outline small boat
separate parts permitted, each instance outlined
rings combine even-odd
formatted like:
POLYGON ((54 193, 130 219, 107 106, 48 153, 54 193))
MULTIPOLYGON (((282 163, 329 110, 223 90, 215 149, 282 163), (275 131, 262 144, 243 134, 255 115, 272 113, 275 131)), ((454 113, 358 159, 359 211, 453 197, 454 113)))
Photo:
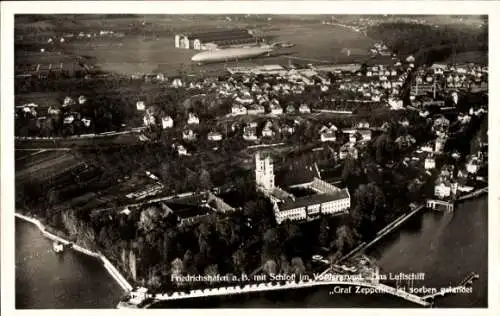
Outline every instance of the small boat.
POLYGON ((55 253, 61 253, 64 249, 64 245, 56 241, 53 244, 53 249, 55 253))

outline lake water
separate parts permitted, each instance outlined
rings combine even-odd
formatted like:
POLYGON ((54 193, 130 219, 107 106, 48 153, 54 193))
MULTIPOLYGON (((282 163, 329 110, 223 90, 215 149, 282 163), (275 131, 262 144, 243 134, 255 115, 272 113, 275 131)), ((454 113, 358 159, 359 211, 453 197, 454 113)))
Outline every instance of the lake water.
POLYGON ((21 220, 16 219, 15 243, 16 247, 16 272, 15 279, 16 293, 15 304, 17 309, 32 308, 40 309, 51 308, 113 308, 124 293, 121 288, 107 272, 99 260, 74 251, 66 251, 60 254, 54 253, 52 249, 52 241, 44 237, 35 225, 21 220))
MULTIPOLYGON (((398 273, 421 272, 425 274, 425 280, 413 282, 413 287, 437 287, 454 285, 462 280, 468 273, 475 272, 479 274, 479 280, 474 281, 472 293, 451 295, 435 300, 434 307, 487 307, 487 261, 488 211, 487 196, 458 205, 454 213, 446 214, 434 211, 427 211, 417 214, 397 231, 388 236, 368 250, 368 255, 376 258, 384 273, 398 273)), ((123 293, 121 289, 107 273, 98 260, 73 252, 66 252, 60 256, 51 252, 51 242, 43 237, 36 227, 16 219, 16 308, 114 308, 123 293)), ((232 308, 245 307, 249 308, 342 307, 419 307, 400 298, 384 295, 329 294, 332 286, 292 291, 282 291, 220 298, 198 299, 156 304, 155 308, 176 307, 194 308, 213 307, 232 308)))

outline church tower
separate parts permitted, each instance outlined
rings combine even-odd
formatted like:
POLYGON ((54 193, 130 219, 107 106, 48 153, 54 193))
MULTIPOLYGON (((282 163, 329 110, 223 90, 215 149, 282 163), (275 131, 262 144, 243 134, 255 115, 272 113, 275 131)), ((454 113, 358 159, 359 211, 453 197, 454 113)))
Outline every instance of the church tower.
POLYGON ((273 162, 270 156, 267 156, 261 159, 260 153, 257 153, 255 157, 255 175, 256 187, 269 191, 273 190, 275 186, 275 182, 274 169, 273 162))

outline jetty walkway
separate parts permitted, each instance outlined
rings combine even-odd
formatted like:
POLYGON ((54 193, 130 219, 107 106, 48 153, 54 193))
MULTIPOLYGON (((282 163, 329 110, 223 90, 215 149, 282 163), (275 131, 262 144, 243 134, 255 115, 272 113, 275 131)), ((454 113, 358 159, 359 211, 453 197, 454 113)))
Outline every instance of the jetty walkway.
POLYGON ((420 297, 424 300, 434 299, 435 297, 440 296, 445 296, 446 294, 455 293, 456 291, 461 289, 469 285, 471 285, 474 280, 479 278, 479 274, 473 272, 469 274, 460 282, 459 282, 457 286, 444 288, 439 291, 438 292, 427 295, 420 297))
POLYGON ((484 188, 477 190, 468 194, 462 196, 457 199, 457 201, 462 201, 471 198, 473 198, 485 193, 488 193, 488 187, 484 187, 484 188))
MULTIPOLYGON (((420 205, 413 210, 409 213, 402 215, 392 222, 386 226, 377 233, 372 241, 368 242, 364 242, 362 243, 347 254, 340 258, 337 262, 341 262, 346 260, 361 252, 365 251, 368 248, 393 231, 410 218, 424 208, 424 205, 420 205)), ((325 274, 328 270, 324 272, 325 274)))

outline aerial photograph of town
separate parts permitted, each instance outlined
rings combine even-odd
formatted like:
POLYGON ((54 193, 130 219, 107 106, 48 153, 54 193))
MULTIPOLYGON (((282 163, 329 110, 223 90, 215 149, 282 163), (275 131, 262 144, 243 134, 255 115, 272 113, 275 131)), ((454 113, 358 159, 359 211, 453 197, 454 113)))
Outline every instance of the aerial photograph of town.
POLYGON ((144 14, 15 14, 14 29, 15 260, 15 309, 50 309, 295 308, 488 308, 488 15, 410 15, 144 14))

